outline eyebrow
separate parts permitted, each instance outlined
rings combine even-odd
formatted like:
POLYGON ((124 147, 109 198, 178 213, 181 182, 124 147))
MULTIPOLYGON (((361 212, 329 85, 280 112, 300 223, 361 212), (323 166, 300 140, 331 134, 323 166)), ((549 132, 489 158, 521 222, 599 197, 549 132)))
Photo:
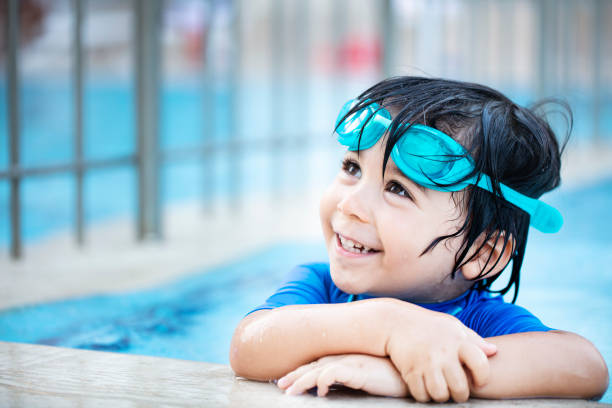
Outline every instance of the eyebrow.
POLYGON ((408 181, 413 185, 417 187, 423 194, 423 195, 427 195, 427 188, 415 182, 404 174, 394 163, 389 162, 389 163, 387 167, 387 171, 389 171, 391 175, 402 178, 408 181))

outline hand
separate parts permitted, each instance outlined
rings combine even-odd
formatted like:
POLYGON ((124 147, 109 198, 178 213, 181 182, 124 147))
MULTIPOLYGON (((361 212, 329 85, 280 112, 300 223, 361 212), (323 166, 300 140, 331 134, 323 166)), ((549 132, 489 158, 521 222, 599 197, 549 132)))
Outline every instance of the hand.
POLYGON ((404 397, 408 395, 408 390, 399 373, 389 359, 385 357, 378 357, 361 354, 347 354, 341 355, 327 356, 298 368, 279 379, 277 384, 281 389, 285 389, 287 394, 296 395, 316 386, 318 396, 324 396, 328 393, 330 385, 338 383, 350 388, 359 389, 374 395, 397 397, 404 397))
POLYGON ((406 383, 413 398, 419 402, 434 401, 443 402, 451 398, 457 402, 464 402, 469 398, 470 382, 474 382, 478 387, 487 383, 489 375, 489 365, 488 358, 496 353, 495 345, 488 343, 453 316, 428 310, 406 302, 398 302, 396 310, 387 343, 386 352, 406 383))

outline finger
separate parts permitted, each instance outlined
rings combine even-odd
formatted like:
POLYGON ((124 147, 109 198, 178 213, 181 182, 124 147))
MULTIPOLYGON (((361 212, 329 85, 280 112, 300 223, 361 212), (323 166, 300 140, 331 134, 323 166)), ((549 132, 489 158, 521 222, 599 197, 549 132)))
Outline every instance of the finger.
POLYGON ((437 402, 444 402, 448 401, 449 397, 449 391, 444 377, 441 369, 432 369, 426 372, 424 378, 427 391, 432 399, 437 402))
POLYGON ((286 389, 286 394, 291 395, 296 395, 301 394, 306 391, 316 386, 317 379, 321 372, 321 368, 317 368, 307 372, 303 375, 295 380, 291 386, 286 389))
POLYGON ((341 364, 334 364, 336 365, 331 365, 322 370, 317 380, 317 392, 318 396, 325 396, 328 392, 331 385, 335 383, 340 383, 348 387, 356 389, 360 389, 364 386, 364 381, 359 382, 356 379, 361 376, 356 376, 354 369, 341 364))
POLYGON ((322 364, 332 363, 345 358, 350 355, 329 355, 320 358, 316 361, 317 363, 322 364))
POLYGON ((443 371, 452 399, 457 403, 468 401, 470 391, 469 389, 467 377, 465 372, 461 365, 457 362, 456 364, 452 364, 444 367, 443 371))
POLYGON ((470 371, 473 379, 476 386, 482 386, 487 383, 490 373, 489 363, 487 357, 481 349, 470 344, 463 344, 459 349, 459 358, 467 367, 470 371))
POLYGON ((485 341, 487 340, 482 339, 482 343, 479 345, 480 349, 484 352, 487 357, 491 357, 497 353, 497 347, 495 344, 485 341))
POLYGON ((469 328, 470 336, 475 344, 484 352, 487 357, 491 357, 492 355, 496 354, 497 350, 497 346, 494 344, 487 341, 475 332, 469 328))
POLYGON ((404 376, 404 380, 408 387, 410 394, 416 401, 421 402, 428 402, 430 399, 429 395, 426 390, 423 378, 421 374, 415 372, 404 376))
POLYGON ((312 362, 301 366, 290 372, 284 376, 280 378, 277 382, 277 386, 282 389, 285 389, 291 386, 297 378, 299 378, 308 372, 318 367, 319 365, 317 360, 312 362))
POLYGON ((333 372, 329 368, 322 371, 321 376, 320 374, 316 381, 317 390, 317 394, 320 398, 328 394, 329 388, 336 380, 335 380, 333 372))

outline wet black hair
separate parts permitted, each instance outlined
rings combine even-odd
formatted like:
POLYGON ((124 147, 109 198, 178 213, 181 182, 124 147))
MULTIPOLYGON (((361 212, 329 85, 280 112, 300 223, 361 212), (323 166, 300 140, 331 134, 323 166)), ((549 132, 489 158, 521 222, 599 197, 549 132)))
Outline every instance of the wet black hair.
POLYGON ((476 257, 488 241, 494 239, 495 245, 502 239, 504 247, 513 244, 511 259, 502 270, 512 263, 511 275, 506 286, 499 290, 492 290, 491 286, 501 273, 478 280, 496 267, 500 259, 492 260, 490 255, 474 285, 476 289, 505 294, 514 286, 513 304, 518 295, 520 272, 524 257, 530 221, 527 213, 501 198, 500 182, 529 197, 536 198, 560 185, 561 155, 567 143, 572 126, 572 113, 567 103, 557 100, 545 100, 528 107, 518 105, 498 91, 479 84, 449 80, 418 77, 393 77, 378 83, 359 95, 357 104, 346 114, 345 118, 366 106, 376 102, 382 108, 390 108, 395 114, 386 135, 386 144, 382 169, 383 175, 393 147, 410 124, 423 124, 437 129, 456 139, 474 160, 475 166, 473 172, 460 181, 484 174, 491 178, 495 194, 474 186, 468 187, 461 207, 466 209, 465 221, 455 233, 438 237, 420 254, 423 255, 445 240, 463 235, 463 241, 456 255, 453 276, 464 265, 476 257), (561 144, 547 121, 545 107, 556 105, 567 122, 567 132, 561 144), (472 255, 467 257, 472 245, 480 245, 472 255), (486 239, 478 241, 482 235, 486 239))

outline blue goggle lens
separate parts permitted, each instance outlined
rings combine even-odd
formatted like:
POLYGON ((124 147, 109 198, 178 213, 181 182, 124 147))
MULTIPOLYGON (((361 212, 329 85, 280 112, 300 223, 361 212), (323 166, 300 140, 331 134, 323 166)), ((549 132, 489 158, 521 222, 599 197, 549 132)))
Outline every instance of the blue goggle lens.
POLYGON ((380 109, 379 105, 375 104, 371 104, 345 118, 346 114, 358 103, 355 99, 346 103, 343 107, 336 121, 336 132, 338 136, 338 140, 342 145, 347 146, 349 150, 354 151, 361 149, 367 149, 373 146, 385 132, 391 119, 390 113, 385 109, 380 109))
POLYGON ((397 166, 412 180, 424 186, 438 190, 457 191, 466 187, 469 183, 456 184, 473 170, 473 162, 463 147, 447 135, 435 129, 423 125, 415 124, 410 127, 398 141, 392 150, 392 157, 397 166))

